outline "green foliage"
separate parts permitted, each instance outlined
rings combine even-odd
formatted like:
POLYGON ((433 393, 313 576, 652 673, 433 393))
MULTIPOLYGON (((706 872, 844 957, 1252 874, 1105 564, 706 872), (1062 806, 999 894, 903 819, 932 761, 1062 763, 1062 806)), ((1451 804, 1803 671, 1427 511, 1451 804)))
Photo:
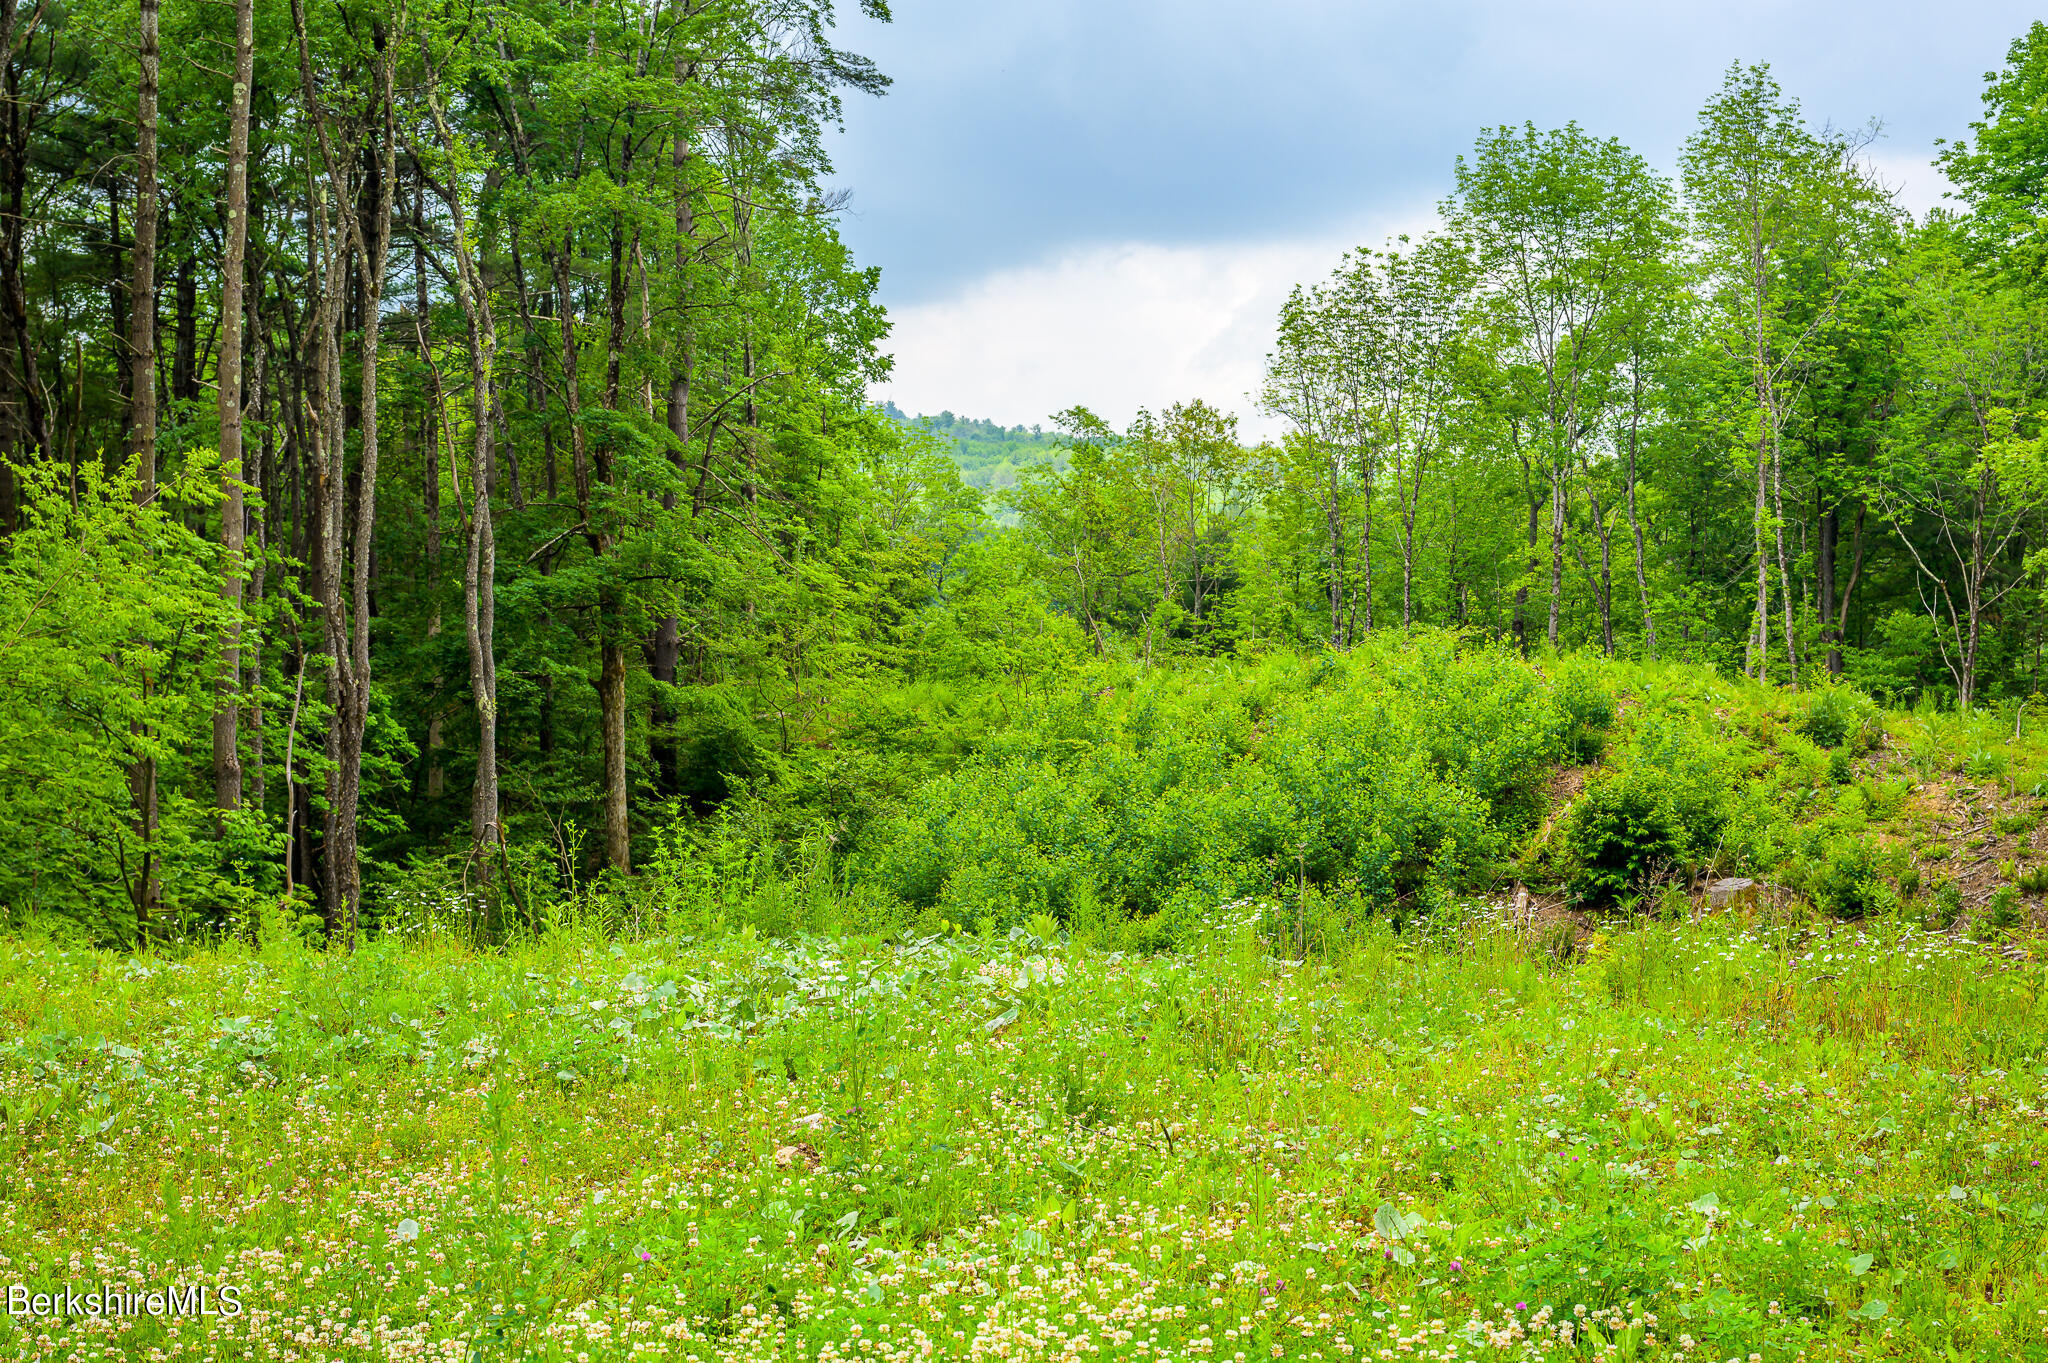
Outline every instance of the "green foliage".
POLYGON ((1067 699, 1032 702, 1018 727, 991 740, 982 755, 920 789, 876 831, 855 863, 855 878, 907 903, 967 922, 987 913, 1004 923, 1038 912, 1070 915, 1083 900, 1119 914, 1155 915, 1181 905, 1221 902, 1303 883, 1341 894, 1373 913, 1484 880, 1507 832, 1527 816, 1523 795, 1533 777, 1561 754, 1566 722, 1533 672, 1492 649, 1464 649, 1452 638, 1422 638, 1315 672, 1269 663, 1243 679, 1222 669, 1119 678, 1067 699))
POLYGON ((1790 880, 1813 900, 1816 907, 1838 919, 1857 920, 1885 911, 1895 902, 1887 881, 1885 859, 1872 838, 1850 832, 1816 838, 1808 853, 1791 868, 1790 880))
POLYGON ((1687 880, 1696 867, 1712 857, 1731 818, 1734 755, 1694 727, 1663 715, 1648 720, 1632 737, 1612 770, 1592 782, 1565 815, 1558 834, 1560 860, 1573 900, 1595 906, 1609 906, 1633 899, 1660 881, 1687 880))
POLYGON ((1823 748, 1861 747, 1876 716, 1876 708, 1867 696, 1849 685, 1830 685, 1815 690, 1807 701, 1794 728, 1823 748))
POLYGON ((0 803, 9 829, 0 842, 0 912, 13 921, 51 914, 102 940, 126 940, 135 930, 134 890, 143 871, 143 846, 134 826, 128 779, 135 763, 153 759, 165 790, 158 872, 173 922, 218 925, 241 921, 261 889, 276 885, 274 850, 260 821, 236 820, 217 842, 205 807, 175 796, 186 772, 204 764, 211 707, 210 650, 221 618, 217 553, 171 513, 178 500, 209 495, 198 475, 139 507, 126 474, 104 474, 95 460, 85 466, 75 502, 51 465, 19 468, 23 524, 0 551, 0 803))
POLYGON ((1573 760, 1579 762, 1591 761, 1600 755, 1607 731, 1614 725, 1618 712, 1615 696, 1589 661, 1576 661, 1560 669, 1553 691, 1554 700, 1568 724, 1568 746, 1573 760))

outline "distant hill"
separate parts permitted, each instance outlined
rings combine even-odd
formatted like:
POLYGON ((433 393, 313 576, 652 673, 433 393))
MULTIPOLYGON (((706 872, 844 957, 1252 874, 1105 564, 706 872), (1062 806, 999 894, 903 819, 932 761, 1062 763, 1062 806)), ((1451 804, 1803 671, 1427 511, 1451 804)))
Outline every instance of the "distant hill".
POLYGON ((1015 486, 1019 469, 1049 462, 1064 467, 1064 456, 1056 433, 1046 432, 1036 425, 1004 427, 990 420, 961 417, 948 410, 935 415, 908 416, 892 402, 883 403, 884 414, 904 424, 920 424, 952 442, 954 457, 966 484, 990 493, 1015 486))

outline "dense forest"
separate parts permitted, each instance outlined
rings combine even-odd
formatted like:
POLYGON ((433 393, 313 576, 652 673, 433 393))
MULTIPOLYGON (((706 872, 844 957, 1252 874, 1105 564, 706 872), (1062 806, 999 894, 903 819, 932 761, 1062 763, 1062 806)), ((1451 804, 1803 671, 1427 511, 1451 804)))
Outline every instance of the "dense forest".
POLYGON ((1453 168, 1438 233, 1352 253, 1286 302, 1262 395, 1288 434, 1253 446, 1230 415, 1192 397, 1115 429, 1080 407, 1052 417, 1058 437, 950 416, 907 423, 866 397, 888 368, 877 278, 838 241, 825 138, 846 97, 882 94, 887 77, 834 42, 825 0, 700 0, 633 11, 513 3, 457 8, 237 0, 229 7, 4 0, 0 19, 0 797, 0 905, 106 938, 245 927, 282 902, 307 930, 352 943, 426 875, 516 916, 531 875, 620 874, 743 817, 760 843, 857 860, 863 831, 1030 692, 1098 664, 1357 648, 1376 631, 1448 629, 1541 655, 1559 649, 1702 662, 1799 690, 1846 679, 1898 702, 1980 707, 2039 689, 2048 522, 2048 307, 2039 224, 2048 169, 2048 26, 2021 36, 1985 89, 1983 117, 1940 153, 1955 203, 1915 222, 1869 167, 1870 133, 1813 127, 1762 66, 1732 66, 1670 175, 1580 127, 1487 129, 1453 168))

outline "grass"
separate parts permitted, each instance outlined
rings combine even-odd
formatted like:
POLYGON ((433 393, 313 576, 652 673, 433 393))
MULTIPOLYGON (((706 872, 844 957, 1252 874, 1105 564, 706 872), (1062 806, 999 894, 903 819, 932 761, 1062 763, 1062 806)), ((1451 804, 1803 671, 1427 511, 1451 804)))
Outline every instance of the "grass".
POLYGON ((743 800, 710 824, 668 828, 638 878, 576 886, 518 860, 520 931, 430 860, 391 880, 372 940, 352 956, 320 949, 270 913, 255 947, 194 936, 139 956, 85 945, 76 925, 33 921, 0 942, 0 1287, 44 1295, 234 1288, 238 1314, 0 1315, 0 1357, 31 1359, 471 1360, 1352 1359, 2048 1359, 2048 828, 2048 739, 2003 716, 1887 713, 1848 690, 1793 695, 1677 664, 1519 663, 1424 639, 1313 666, 1284 658, 1080 686, 1073 704, 1046 702, 850 829, 855 854, 833 860, 834 830, 743 800), (1766 882, 1734 915, 1702 916, 1700 880, 1735 873, 1766 882))
POLYGON ((1271 957, 1256 907, 1236 906, 1170 954, 1130 955, 1078 946, 1046 920, 1004 936, 606 939, 568 929, 484 953, 437 938, 379 940, 350 958, 285 943, 140 959, 21 940, 0 949, 0 1277, 38 1290, 236 1286, 237 1316, 0 1319, 0 1352, 11 1358, 464 1359, 1362 1358, 2040 1358, 2048 1309, 2043 969, 1889 916, 1857 926, 1722 919, 1612 927, 1584 944, 1514 933, 1481 916, 1395 937, 1375 926, 1307 963, 1271 957))

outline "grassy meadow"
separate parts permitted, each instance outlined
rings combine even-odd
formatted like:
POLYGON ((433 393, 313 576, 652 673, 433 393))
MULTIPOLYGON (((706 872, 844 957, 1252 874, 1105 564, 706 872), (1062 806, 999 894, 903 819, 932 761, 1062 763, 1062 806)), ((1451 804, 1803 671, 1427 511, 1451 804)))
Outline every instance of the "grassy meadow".
POLYGON ((857 857, 826 876, 685 848, 632 884, 560 895, 537 921, 490 933, 421 870, 376 937, 348 956, 284 929, 127 955, 28 930, 0 946, 0 1279, 41 1292, 235 1287, 239 1314, 0 1318, 0 1355, 26 1359, 635 1359, 1799 1359, 2048 1357, 2048 1018, 2036 932, 2048 875, 2032 869, 2043 756, 2020 717, 1886 714, 1852 692, 1792 696, 1681 669, 1539 666, 1441 647, 1362 661, 1348 677, 1311 669, 1168 676, 1024 718, 865 828, 857 857), (1768 884, 1734 911, 1707 913, 1693 873, 1750 872, 1768 884))

